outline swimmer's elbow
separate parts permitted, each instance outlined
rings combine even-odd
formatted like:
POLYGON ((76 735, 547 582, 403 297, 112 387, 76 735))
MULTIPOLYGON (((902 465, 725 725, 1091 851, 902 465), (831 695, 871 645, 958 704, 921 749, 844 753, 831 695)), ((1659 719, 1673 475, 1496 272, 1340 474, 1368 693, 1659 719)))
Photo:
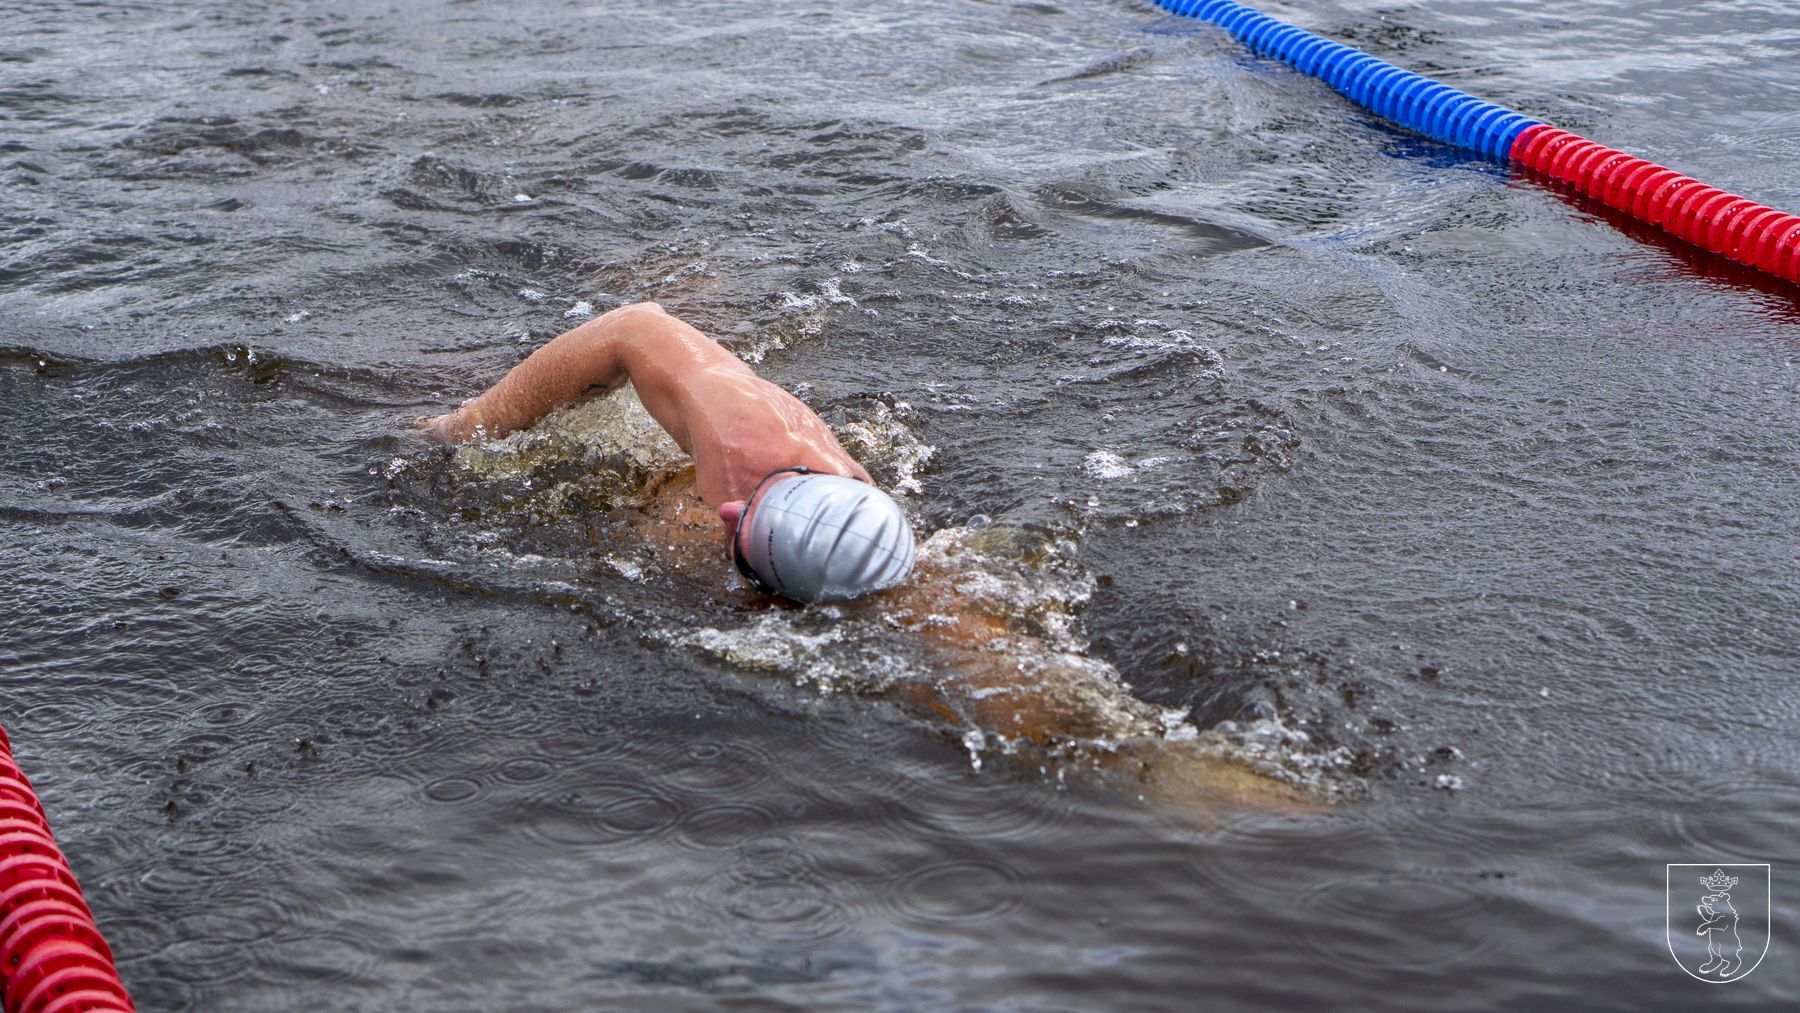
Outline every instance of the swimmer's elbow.
POLYGON ((643 301, 618 307, 603 315, 623 323, 636 321, 645 322, 669 318, 669 315, 662 305, 653 301, 643 301))
POLYGON ((628 353, 647 349, 657 338, 670 332, 676 320, 658 302, 646 301, 620 306, 594 319, 585 327, 607 347, 628 353))

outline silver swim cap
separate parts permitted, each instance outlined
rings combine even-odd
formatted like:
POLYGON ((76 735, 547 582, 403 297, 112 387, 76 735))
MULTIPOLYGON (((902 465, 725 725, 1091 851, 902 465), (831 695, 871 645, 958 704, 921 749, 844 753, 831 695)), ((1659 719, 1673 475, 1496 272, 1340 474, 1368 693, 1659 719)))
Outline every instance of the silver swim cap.
POLYGON ((751 495, 732 542, 732 555, 740 571, 760 590, 802 602, 824 601, 851 598, 892 587, 903 581, 914 567, 915 549, 913 532, 900 506, 882 490, 854 479, 793 468, 771 474, 751 495))

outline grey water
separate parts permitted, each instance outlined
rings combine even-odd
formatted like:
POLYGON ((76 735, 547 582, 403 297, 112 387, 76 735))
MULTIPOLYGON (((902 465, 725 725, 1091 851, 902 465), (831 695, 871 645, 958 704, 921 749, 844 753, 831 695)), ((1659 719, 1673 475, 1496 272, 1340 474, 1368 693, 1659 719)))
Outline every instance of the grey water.
MULTIPOLYGON (((1776 1008, 1800 995, 1800 370, 1800 290, 1677 246, 1556 189, 1395 129, 1209 26, 1132 0, 783 2, 0 2, 0 719, 38 789, 142 1010, 1776 1008), (1319 797, 1320 813, 1180 812, 1091 763, 1083 747, 1032 749, 894 701, 893 680, 932 678, 930 659, 879 611, 787 610, 747 592, 722 557, 685 565, 627 521, 650 438, 605 411, 522 443, 450 453, 407 435, 409 419, 453 405, 586 314, 648 298, 697 323, 814 405, 933 534, 1008 531, 1050 570, 995 556, 970 562, 1050 640, 1237 760, 1319 797), (1738 982, 1702 984, 1671 959, 1698 946, 1684 917, 1703 891, 1664 882, 1669 863, 1769 863, 1767 957, 1738 982)), ((1330 1, 1259 8, 1472 92, 1780 208, 1800 210, 1800 3, 1330 1)))

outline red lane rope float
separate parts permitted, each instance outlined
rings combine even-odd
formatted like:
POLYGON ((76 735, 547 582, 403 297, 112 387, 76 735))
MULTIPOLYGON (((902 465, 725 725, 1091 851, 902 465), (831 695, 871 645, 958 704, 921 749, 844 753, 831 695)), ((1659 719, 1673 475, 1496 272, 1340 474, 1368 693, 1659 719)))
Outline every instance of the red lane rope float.
POLYGON ((4 729, 0 727, 0 997, 5 1013, 132 1013, 135 1008, 116 971, 111 950, 99 932, 70 867, 55 842, 43 810, 26 777, 14 761, 4 729))
POLYGON ((1791 281, 1800 282, 1800 218, 1705 184, 1668 168, 1547 125, 1533 125, 1514 139, 1509 159, 1517 165, 1566 184, 1607 205, 1712 252, 1791 281))
POLYGON ((1800 284, 1800 218, 1705 184, 1660 165, 1634 157, 1405 70, 1357 50, 1280 21, 1233 0, 1155 0, 1173 13, 1211 21, 1233 34, 1255 52, 1278 58, 1332 86, 1347 98, 1398 125, 1562 182, 1606 205, 1700 247, 1778 277, 1800 284))

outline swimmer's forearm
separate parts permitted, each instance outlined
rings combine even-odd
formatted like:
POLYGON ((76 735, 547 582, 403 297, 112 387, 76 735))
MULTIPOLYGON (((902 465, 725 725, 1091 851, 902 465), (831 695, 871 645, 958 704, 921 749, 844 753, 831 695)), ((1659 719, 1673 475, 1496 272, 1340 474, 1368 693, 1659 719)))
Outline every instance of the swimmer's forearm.
POLYGON ((499 436, 526 427, 549 412, 592 391, 618 387, 630 378, 628 362, 633 319, 647 314, 640 306, 626 306, 592 319, 541 346, 491 388, 458 409, 430 421, 425 428, 429 435, 450 443, 478 436, 499 436))

